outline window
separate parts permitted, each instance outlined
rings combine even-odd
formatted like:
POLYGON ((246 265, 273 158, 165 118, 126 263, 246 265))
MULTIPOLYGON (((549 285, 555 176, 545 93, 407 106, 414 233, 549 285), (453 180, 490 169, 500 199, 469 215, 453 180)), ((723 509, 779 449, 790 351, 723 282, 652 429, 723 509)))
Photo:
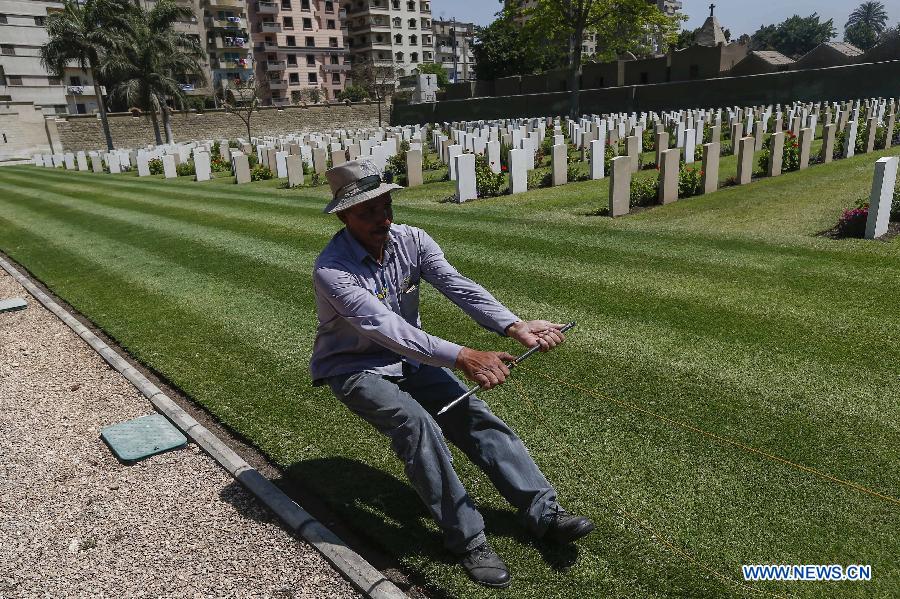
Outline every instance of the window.
POLYGON ((397 62, 402 62, 404 57, 404 56, 403 52, 397 52, 395 56, 397 62))
POLYGON ((309 31, 313 29, 312 26, 312 22, 311 18, 303 18, 302 23, 303 21, 303 29, 309 31))
POLYGON ((75 86, 79 86, 83 85, 79 76, 71 76, 69 81, 70 81, 69 85, 75 86))
POLYGON ((418 63, 419 61, 417 52, 413 52, 412 54, 411 52, 411 62, 414 63, 418 63))
POLYGON ((392 0, 392 6, 394 10, 400 10, 400 0, 392 0))
POLYGON ((301 10, 308 11, 310 10, 310 4, 309 0, 301 0, 301 10))
POLYGON ((76 106, 76 113, 79 114, 86 114, 86 108, 85 104, 81 103, 77 103, 76 106))
POLYGON ((291 84, 296 85, 300 83, 299 74, 300 73, 289 73, 289 84, 291 84))
POLYGON ((307 66, 315 66, 315 56, 311 54, 310 55, 306 55, 306 62, 307 66))
POLYGON ((338 41, 336 37, 330 37, 329 40, 329 46, 332 48, 337 48, 338 46, 338 41))
POLYGON ((336 73, 332 73, 332 83, 335 84, 340 84, 341 80, 340 74, 336 73))
POLYGON ((417 36, 415 35, 411 35, 410 38, 410 44, 413 45, 418 45, 417 36))
POLYGON ((7 85, 12 86, 19 86, 23 85, 22 81, 22 77, 20 76, 9 75, 7 78, 7 85))
POLYGON ((315 41, 314 37, 308 36, 305 39, 305 45, 308 47, 315 47, 315 41))
POLYGON ((289 47, 295 47, 296 45, 296 40, 295 36, 287 36, 286 39, 286 45, 289 47))
POLYGON ((411 29, 415 29, 417 28, 417 24, 416 19, 409 19, 408 24, 409 28, 411 29))
POLYGON ((331 57, 330 55, 330 64, 335 65, 339 64, 339 59, 336 55, 332 55, 331 57))
POLYGON ((318 82, 317 79, 317 74, 315 73, 308 73, 308 83, 315 84, 318 82))
POLYGON ((291 54, 287 54, 287 64, 291 66, 296 66, 297 64, 297 59, 296 55, 291 54))
POLYGON ((402 27, 402 21, 399 17, 395 17, 393 20, 393 27, 398 28, 402 27))
POLYGON ((62 85, 62 80, 58 77, 48 77, 48 85, 55 86, 62 85))
POLYGON ((403 36, 400 34, 396 34, 394 37, 394 42, 397 44, 402 44, 403 40, 403 36))
POLYGON ((34 21, 35 25, 43 27, 46 23, 46 17, 44 16, 34 16, 34 21))
POLYGON ((424 52, 424 60, 427 62, 431 62, 433 59, 433 54, 430 52, 424 52))
POLYGON ((0 14, 0 24, 8 24, 7 15, 4 14, 0 14))
POLYGON ((415 11, 415 2, 410 0, 410 1, 407 2, 407 10, 411 11, 415 11))
POLYGON ((291 8, 291 4, 290 0, 281 0, 281 8, 285 10, 290 10, 291 8))
POLYGON ((289 30, 293 30, 293 18, 291 17, 283 17, 283 25, 284 29, 289 30))
POLYGON ((13 45, 0 45, 0 54, 5 55, 15 55, 15 49, 13 45))
POLYGON ((331 0, 326 0, 325 5, 325 12, 332 13, 334 12, 334 2, 331 0))
POLYGON ((331 19, 328 19, 326 25, 328 30, 329 29, 336 29, 336 25, 335 20, 331 19))

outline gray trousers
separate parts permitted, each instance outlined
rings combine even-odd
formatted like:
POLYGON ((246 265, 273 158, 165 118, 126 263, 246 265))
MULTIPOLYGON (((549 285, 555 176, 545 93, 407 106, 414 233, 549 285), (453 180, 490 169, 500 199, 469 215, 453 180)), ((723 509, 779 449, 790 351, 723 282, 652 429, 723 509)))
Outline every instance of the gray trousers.
POLYGON ((434 416, 441 407, 467 390, 461 381, 448 369, 424 365, 415 371, 404 363, 404 377, 388 377, 373 373, 361 372, 330 377, 328 383, 337 398, 351 410, 389 438, 394 451, 403 463, 410 482, 444 532, 446 548, 455 553, 462 553, 484 542, 484 521, 452 467, 451 453, 444 440, 445 436, 488 476, 505 499, 518 510, 527 528, 537 537, 542 536, 558 506, 556 492, 541 472, 516 434, 479 399, 473 396, 441 416, 434 416))

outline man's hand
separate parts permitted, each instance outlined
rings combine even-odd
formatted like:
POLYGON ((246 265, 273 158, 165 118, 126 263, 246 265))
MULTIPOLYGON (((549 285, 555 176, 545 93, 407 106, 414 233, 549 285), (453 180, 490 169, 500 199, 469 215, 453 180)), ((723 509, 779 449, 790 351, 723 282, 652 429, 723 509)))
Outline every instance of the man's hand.
POLYGON ((456 367, 464 372, 465 376, 470 380, 480 385, 486 390, 501 384, 511 372, 504 362, 512 362, 516 357, 506 352, 480 351, 464 347, 457 356, 456 367))
POLYGON ((565 335, 559 330, 566 325, 562 324, 555 324, 545 320, 534 320, 530 321, 519 321, 509 326, 506 331, 508 336, 518 341, 524 346, 530 349, 536 345, 540 345, 540 351, 544 352, 549 350, 565 340, 565 335))

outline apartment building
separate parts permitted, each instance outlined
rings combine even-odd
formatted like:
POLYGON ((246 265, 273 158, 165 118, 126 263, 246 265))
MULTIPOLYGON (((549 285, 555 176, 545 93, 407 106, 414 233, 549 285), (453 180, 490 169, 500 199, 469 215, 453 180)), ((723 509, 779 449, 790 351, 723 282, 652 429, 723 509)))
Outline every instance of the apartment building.
POLYGON ((461 81, 476 79, 475 66, 475 58, 472 50, 477 27, 474 23, 459 22, 452 20, 434 20, 432 29, 434 37, 434 62, 442 65, 447 72, 449 80, 454 83, 461 81))
POLYGON ((90 113, 97 110, 97 100, 90 74, 77 68, 67 68, 61 78, 52 77, 40 63, 40 49, 48 40, 45 24, 47 15, 62 8, 62 3, 44 0, 0 0, 0 101, 17 102, 31 102, 45 114, 90 113))
POLYGON ((257 80, 265 83, 267 89, 264 104, 285 105, 318 96, 322 99, 333 99, 346 85, 350 68, 343 24, 346 13, 342 2, 335 0, 256 0, 251 10, 251 21, 257 80))
POLYGON ((420 64, 434 62, 434 38, 432 27, 430 2, 422 0, 351 0, 347 7, 347 15, 350 53, 353 61, 371 62, 378 67, 393 67, 396 78, 416 73, 420 64))

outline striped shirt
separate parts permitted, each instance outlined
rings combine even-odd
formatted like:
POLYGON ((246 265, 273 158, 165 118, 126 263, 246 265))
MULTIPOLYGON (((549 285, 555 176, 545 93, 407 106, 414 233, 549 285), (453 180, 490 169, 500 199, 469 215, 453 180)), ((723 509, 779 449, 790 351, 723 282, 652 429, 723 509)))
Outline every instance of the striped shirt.
POLYGON ((506 327, 520 320, 481 286, 460 274, 446 259, 439 245, 423 230, 407 225, 392 224, 385 246, 382 263, 378 263, 345 228, 336 233, 316 260, 313 273, 318 323, 310 367, 314 385, 321 385, 327 377, 362 371, 400 377, 404 360, 416 368, 420 363, 453 368, 462 346, 423 332, 419 312, 419 286, 421 280, 427 281, 482 326, 503 335, 506 327))

